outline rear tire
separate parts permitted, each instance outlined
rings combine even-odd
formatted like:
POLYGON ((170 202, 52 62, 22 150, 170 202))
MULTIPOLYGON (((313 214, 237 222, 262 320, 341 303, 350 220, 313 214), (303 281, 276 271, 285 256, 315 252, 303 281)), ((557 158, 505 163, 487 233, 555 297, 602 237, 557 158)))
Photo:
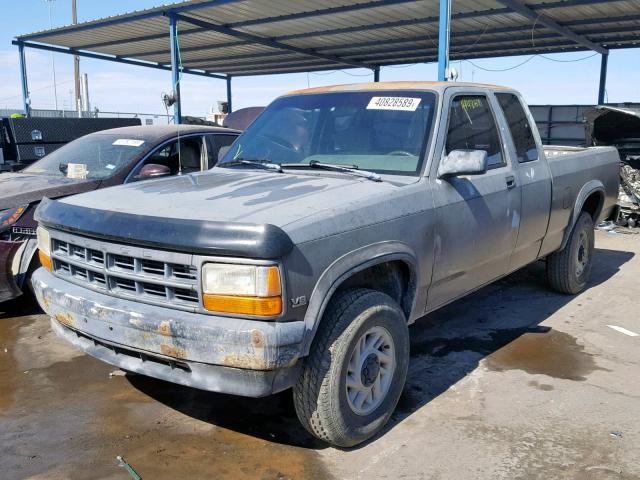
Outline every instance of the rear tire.
POLYGON ((547 279, 551 288, 559 293, 570 294, 580 293, 586 286, 590 278, 594 251, 594 227, 592 218, 587 212, 582 212, 577 219, 565 248, 552 254, 547 257, 547 279))
POLYGON ((409 360, 409 336, 405 315, 395 301, 386 294, 373 290, 358 288, 340 293, 332 300, 323 318, 298 381, 293 389, 295 409, 302 424, 311 434, 335 446, 350 447, 365 441, 380 431, 389 419, 396 406, 404 386, 409 360))

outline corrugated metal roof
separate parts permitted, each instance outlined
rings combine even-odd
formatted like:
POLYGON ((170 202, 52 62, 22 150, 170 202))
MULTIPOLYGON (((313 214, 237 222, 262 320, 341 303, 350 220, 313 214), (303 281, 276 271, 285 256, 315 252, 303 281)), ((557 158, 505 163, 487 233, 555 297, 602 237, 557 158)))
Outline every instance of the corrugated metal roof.
MULTIPOLYGON (((19 36, 17 42, 50 46, 66 50, 144 62, 163 67, 170 64, 169 13, 178 15, 178 36, 182 66, 193 71, 236 76, 337 69, 360 65, 369 68, 386 65, 437 61, 438 0, 282 0, 193 0, 19 36)), ((590 48, 549 26, 548 20, 598 46, 609 49, 640 47, 640 0, 454 0, 452 10, 450 55, 453 60, 528 54, 584 51, 590 48), (533 15, 516 11, 518 6, 525 6, 533 15)))

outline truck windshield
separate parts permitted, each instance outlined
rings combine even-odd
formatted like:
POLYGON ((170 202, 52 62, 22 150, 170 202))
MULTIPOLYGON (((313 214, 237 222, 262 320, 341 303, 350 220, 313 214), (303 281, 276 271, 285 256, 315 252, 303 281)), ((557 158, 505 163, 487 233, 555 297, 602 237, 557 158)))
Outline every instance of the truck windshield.
POLYGON ((104 179, 111 176, 132 162, 135 158, 149 150, 148 142, 138 138, 131 138, 121 134, 92 134, 73 141, 61 147, 23 170, 23 172, 33 174, 42 174, 66 177, 76 179, 104 179))
POLYGON ((227 153, 220 164, 238 165, 241 160, 261 161, 282 164, 286 170, 287 164, 302 164, 321 163, 347 166, 385 174, 416 175, 420 171, 425 144, 430 135, 436 94, 429 92, 379 90, 379 91, 306 94, 282 97, 273 102, 238 139, 227 153))

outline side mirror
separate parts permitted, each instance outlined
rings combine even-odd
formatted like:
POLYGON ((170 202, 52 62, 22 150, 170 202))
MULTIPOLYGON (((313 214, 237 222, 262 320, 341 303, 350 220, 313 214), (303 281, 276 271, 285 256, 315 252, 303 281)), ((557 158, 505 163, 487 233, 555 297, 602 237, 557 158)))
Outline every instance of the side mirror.
POLYGON ((220 147, 218 154, 218 162, 220 162, 230 149, 231 147, 230 145, 228 146, 224 146, 220 147))
POLYGON ((453 150, 447 156, 443 157, 438 168, 437 174, 438 178, 445 178, 463 175, 480 175, 486 173, 487 169, 487 152, 483 150, 453 150))
POLYGON ((157 164, 147 164, 142 168, 140 172, 135 178, 139 180, 143 180, 160 177, 172 174, 168 166, 157 164))

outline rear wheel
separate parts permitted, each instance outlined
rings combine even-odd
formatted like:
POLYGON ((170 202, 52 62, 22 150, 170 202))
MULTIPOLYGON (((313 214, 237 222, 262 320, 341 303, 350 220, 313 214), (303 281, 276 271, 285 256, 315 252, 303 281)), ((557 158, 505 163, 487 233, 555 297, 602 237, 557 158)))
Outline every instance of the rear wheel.
POLYGON ((341 293, 330 303, 298 381, 294 388, 294 402, 298 417, 307 430, 317 437, 333 445, 344 447, 349 447, 362 442, 376 434, 386 423, 395 409, 405 382, 409 359, 409 338, 405 315, 394 300, 384 293, 360 288, 341 293))
POLYGON ((594 229, 592 217, 587 212, 582 212, 576 221, 565 248, 552 254, 547 257, 547 279, 552 289, 561 293, 570 294, 576 294, 584 290, 590 278, 594 251, 594 229))

